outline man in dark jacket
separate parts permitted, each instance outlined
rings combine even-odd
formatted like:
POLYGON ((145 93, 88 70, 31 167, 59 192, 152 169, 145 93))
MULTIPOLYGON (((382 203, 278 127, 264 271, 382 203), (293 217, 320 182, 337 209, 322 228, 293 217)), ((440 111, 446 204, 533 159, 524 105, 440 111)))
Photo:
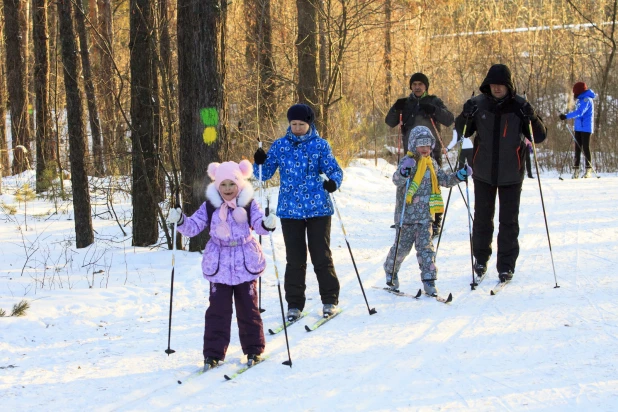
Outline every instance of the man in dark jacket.
POLYGON ((534 142, 539 143, 546 139, 546 129, 541 118, 536 115, 535 111, 525 98, 517 95, 511 73, 507 65, 497 64, 491 67, 480 88, 481 94, 469 100, 464 104, 462 113, 456 118, 456 130, 462 134, 465 126, 465 136, 477 135, 474 140, 473 159, 475 202, 473 233, 473 253, 476 261, 474 268, 477 276, 481 276, 487 271, 487 263, 492 253, 493 221, 497 193, 500 206, 499 217, 497 267, 500 280, 504 282, 512 279, 519 251, 518 237, 519 233, 518 217, 522 184, 524 177, 524 158, 526 150, 526 138, 532 140, 530 126, 532 127, 534 142))
MULTIPOLYGON (((427 126, 434 136, 436 143, 431 156, 435 158, 439 166, 442 166, 442 155, 443 149, 440 132, 440 124, 448 127, 454 122, 454 116, 446 107, 440 98, 434 95, 428 95, 429 80, 425 74, 421 73, 414 73, 410 79, 410 88, 413 92, 406 98, 401 98, 396 101, 387 114, 384 122, 391 127, 399 126, 401 114, 401 126, 404 154, 408 152, 408 134, 416 126, 427 126)), ((441 226, 442 214, 436 214, 433 229, 433 237, 438 234, 441 226)))

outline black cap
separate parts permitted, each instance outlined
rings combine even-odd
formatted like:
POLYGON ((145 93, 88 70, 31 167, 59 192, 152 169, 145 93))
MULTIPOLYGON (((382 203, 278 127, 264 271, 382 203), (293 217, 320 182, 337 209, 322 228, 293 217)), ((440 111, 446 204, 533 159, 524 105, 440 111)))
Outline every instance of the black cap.
POLYGON ((288 121, 290 122, 294 120, 299 120, 306 123, 310 125, 314 123, 315 119, 315 115, 313 109, 309 106, 305 104, 295 104, 288 109, 287 116, 288 121))
POLYGON ((427 91, 429 88, 429 80, 427 76, 424 74, 419 72, 414 74, 413 74, 410 79, 409 86, 411 90, 412 86, 413 81, 419 81, 425 84, 427 91))

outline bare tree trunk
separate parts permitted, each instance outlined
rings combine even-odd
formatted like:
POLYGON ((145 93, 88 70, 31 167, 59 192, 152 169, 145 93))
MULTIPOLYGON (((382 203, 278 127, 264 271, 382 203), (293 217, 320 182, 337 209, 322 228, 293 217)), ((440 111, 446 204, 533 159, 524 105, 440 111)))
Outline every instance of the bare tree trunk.
POLYGON ((320 12, 318 16, 319 38, 319 77, 320 81, 319 88, 321 92, 320 101, 322 127, 320 133, 323 137, 327 138, 329 134, 328 132, 329 118, 328 108, 326 105, 328 101, 328 96, 330 68, 330 63, 329 59, 330 55, 329 44, 327 32, 328 31, 327 22, 328 17, 324 9, 324 1, 320 0, 319 3, 320 12))
POLYGON ((316 114, 316 118, 320 118, 319 105, 317 63, 318 52, 317 37, 317 10, 312 0, 296 0, 297 10, 297 14, 298 34, 296 42, 298 61, 298 82, 297 87, 298 101, 306 104, 313 108, 316 114))
POLYGON ((6 76, 10 110, 12 145, 13 149, 19 144, 28 149, 28 154, 21 150, 14 150, 13 154, 13 173, 17 174, 26 170, 31 159, 29 148, 28 108, 27 87, 27 63, 26 52, 22 38, 27 35, 21 23, 24 20, 20 17, 24 12, 25 2, 18 0, 4 0, 5 39, 6 55, 7 76, 6 76))
POLYGON ((130 24, 131 74, 131 104, 133 185, 132 190, 133 218, 133 246, 147 246, 156 243, 158 239, 157 203, 156 192, 158 163, 157 154, 157 143, 160 139, 160 129, 158 89, 153 39, 154 15, 153 3, 149 0, 131 0, 130 24))
POLYGON ((94 242, 88 185, 88 179, 85 166, 85 146, 86 142, 83 121, 83 106, 78 81, 78 71, 77 48, 72 19, 72 3, 68 1, 61 1, 57 3, 60 25, 60 35, 62 51, 67 108, 67 117, 70 151, 69 155, 71 166, 71 177, 75 218, 76 247, 81 248, 86 247, 94 242))
POLYGON ((116 80, 114 75, 113 62, 114 51, 113 46, 113 24, 110 0, 98 0, 98 7, 100 27, 99 31, 104 40, 98 38, 99 47, 95 49, 100 66, 100 71, 99 92, 102 97, 102 112, 101 110, 104 160, 106 170, 111 173, 115 170, 112 158, 112 152, 124 152, 124 144, 123 137, 117 132, 118 116, 118 112, 114 96, 117 92, 116 80))
POLYGON ((37 160, 36 171, 36 192, 41 193, 48 188, 54 173, 48 173, 55 170, 55 153, 52 135, 51 114, 49 104, 49 50, 47 26, 47 0, 33 0, 33 41, 35 57, 34 72, 36 121, 36 156, 37 160))
MULTIPOLYGON (((6 97, 5 82, 6 76, 5 63, 4 58, 0 63, 0 173, 5 174, 10 174, 11 171, 9 162, 7 138, 6 131, 6 108, 7 102, 6 97)), ((4 35, 0 40, 0 56, 5 56, 6 50, 4 42, 4 35)), ((3 21, 5 19, 0 19, 0 25, 4 26, 3 21)), ((4 27, 0 27, 0 31, 4 32, 4 27)))
POLYGON ((75 9, 75 16, 76 26, 79 38, 81 58, 87 104, 89 115, 89 122, 92 140, 94 167, 94 174, 100 177, 105 175, 105 171, 103 159, 103 148, 97 100, 95 89, 92 69, 90 59, 88 34, 85 23, 85 12, 83 8, 83 0, 79 0, 75 9))
POLYGON ((385 32, 384 59, 385 79, 384 98, 386 108, 391 104, 392 84, 392 75, 391 40, 392 36, 391 34, 392 28, 391 17, 392 11, 391 0, 385 0, 384 6, 385 20, 385 32))
MULTIPOLYGON (((220 9, 218 0, 203 0, 198 2, 191 0, 178 0, 177 30, 178 40, 178 62, 180 145, 183 203, 183 208, 189 215, 197 210, 205 200, 205 188, 210 181, 206 173, 208 163, 221 160, 220 150, 227 144, 226 117, 223 83, 226 69, 224 65, 225 39, 226 3, 222 1, 220 9)), ((204 232, 190 240, 190 251, 199 251, 203 249, 208 239, 208 234, 204 232)))

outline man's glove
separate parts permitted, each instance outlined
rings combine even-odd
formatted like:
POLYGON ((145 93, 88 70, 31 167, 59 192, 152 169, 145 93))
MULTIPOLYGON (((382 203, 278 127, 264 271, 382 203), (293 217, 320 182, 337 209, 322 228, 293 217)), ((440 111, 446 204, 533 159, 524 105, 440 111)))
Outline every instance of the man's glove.
POLYGON ((425 113, 429 115, 434 114, 436 110, 436 106, 432 105, 434 104, 426 103, 419 103, 420 109, 425 113))
POLYGON ((263 149, 262 148, 258 148, 254 155, 254 163, 257 165, 263 165, 265 162, 267 158, 267 156, 263 149))
POLYGON ((270 231, 274 231, 276 228, 276 216, 275 214, 271 212, 268 216, 265 216, 262 220, 262 225, 266 230, 270 231))
POLYGON ((536 119, 536 115, 535 111, 529 102, 525 102, 523 106, 519 109, 524 117, 528 119, 532 120, 536 119))
POLYGON ((403 159, 399 172, 402 177, 407 178, 410 176, 411 170, 416 164, 416 162, 414 158, 409 157, 406 157, 403 159))
POLYGON ((469 118, 473 117, 478 110, 478 106, 470 99, 464 104, 463 108, 463 112, 462 113, 464 117, 469 118))
POLYGON ((467 177, 471 177, 473 173, 472 169, 470 166, 466 165, 464 167, 456 172, 456 176, 460 181, 464 181, 467 177))
POLYGON ((563 120, 567 120, 567 116, 565 114, 561 113, 559 115, 560 120, 565 121, 563 120))
POLYGON ((329 180, 325 180, 323 183, 323 187, 327 192, 332 193, 337 190, 337 185, 335 181, 331 179, 329 180))
POLYGON ((407 99, 405 98, 400 98, 399 100, 398 98, 393 107, 393 108, 400 111, 404 109, 406 104, 407 99))
POLYGON ((176 224, 180 225, 182 224, 184 219, 182 211, 180 207, 175 207, 177 208, 170 209, 168 216, 167 221, 170 224, 176 224))

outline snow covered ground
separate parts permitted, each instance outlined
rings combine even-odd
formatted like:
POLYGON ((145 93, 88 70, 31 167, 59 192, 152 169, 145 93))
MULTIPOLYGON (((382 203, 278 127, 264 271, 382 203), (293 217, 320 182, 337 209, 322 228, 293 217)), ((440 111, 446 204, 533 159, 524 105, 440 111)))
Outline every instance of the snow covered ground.
MULTIPOLYGON (((25 317, 0 317, 0 396, 3 411, 30 410, 372 410, 434 410, 613 411, 618 409, 618 284, 616 277, 618 262, 618 176, 604 174, 601 179, 559 180, 556 172, 541 174, 557 279, 560 288, 556 288, 536 179, 526 179, 522 192, 520 254, 514 280, 501 294, 490 296, 489 291, 497 280, 494 256, 485 282, 475 291, 470 290, 471 269, 466 210, 459 191, 454 188, 438 256, 440 292, 452 292, 455 300, 447 306, 425 296, 418 300, 395 296, 374 288, 384 284, 382 265, 396 232, 388 227, 393 223, 394 188, 390 179, 394 168, 385 162, 358 161, 346 169, 343 188, 335 194, 370 306, 378 312, 370 317, 337 219, 333 218, 332 249, 342 288, 340 300, 344 313, 313 333, 307 333, 302 326, 317 318, 317 309, 321 307, 315 277, 308 267, 308 306, 313 315, 288 329, 293 367, 282 366, 287 354, 284 335, 267 336, 267 361, 230 382, 222 377, 233 372, 245 361, 239 344, 235 320, 225 365, 197 378, 185 380, 202 362, 201 348, 208 283, 200 276, 200 254, 177 251, 171 347, 177 352, 166 356, 168 325, 171 252, 162 248, 132 248, 115 221, 104 214, 94 220, 97 243, 86 249, 74 249, 70 203, 61 201, 56 215, 51 201, 37 200, 28 203, 28 232, 24 224, 24 207, 10 194, 19 181, 4 178, 2 204, 17 206, 17 215, 8 215, 0 208, 0 307, 8 311, 23 298, 32 305, 25 317)), ((278 326, 281 316, 269 241, 263 243, 270 264, 263 278, 264 328, 278 326)), ((400 275, 402 291, 414 293, 421 287, 417 265, 413 256, 405 262, 400 275)), ((279 229, 274 235, 279 272, 282 277, 286 266, 283 241, 279 229)), ((122 223, 130 218, 130 198, 113 205, 122 223)))

